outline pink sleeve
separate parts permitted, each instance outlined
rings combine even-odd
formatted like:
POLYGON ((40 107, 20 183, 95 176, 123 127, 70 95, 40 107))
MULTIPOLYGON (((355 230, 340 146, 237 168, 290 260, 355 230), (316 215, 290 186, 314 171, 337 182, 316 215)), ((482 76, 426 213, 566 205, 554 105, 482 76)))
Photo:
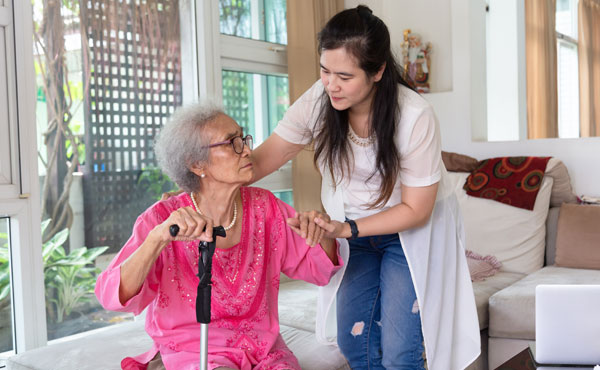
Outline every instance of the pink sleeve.
POLYGON ((147 305, 154 299, 157 294, 162 264, 161 254, 150 270, 139 292, 123 305, 120 303, 119 296, 120 274, 120 266, 144 241, 151 230, 158 224, 154 209, 150 209, 139 216, 134 226, 132 235, 104 272, 99 275, 95 289, 95 293, 98 300, 105 309, 115 311, 131 312, 137 315, 142 312, 147 305))
POLYGON ((321 286, 328 284, 331 278, 341 267, 343 262, 339 252, 339 243, 336 242, 338 265, 334 265, 325 252, 319 244, 313 247, 306 244, 303 238, 296 234, 286 223, 286 219, 295 215, 295 210, 285 203, 278 199, 276 199, 278 210, 283 218, 283 225, 282 230, 284 235, 280 240, 281 245, 278 249, 281 254, 281 271, 291 278, 296 279, 300 279, 321 286))

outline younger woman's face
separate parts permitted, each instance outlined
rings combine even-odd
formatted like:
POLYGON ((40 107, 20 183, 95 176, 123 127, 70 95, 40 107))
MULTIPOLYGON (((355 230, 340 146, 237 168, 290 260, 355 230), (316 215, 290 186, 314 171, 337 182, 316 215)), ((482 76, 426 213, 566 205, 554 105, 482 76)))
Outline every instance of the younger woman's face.
POLYGON ((334 109, 339 110, 349 109, 358 113, 369 111, 374 90, 374 84, 381 79, 383 72, 383 68, 376 75, 369 77, 364 70, 360 68, 354 56, 347 52, 344 46, 336 49, 322 51, 320 59, 320 77, 334 109))

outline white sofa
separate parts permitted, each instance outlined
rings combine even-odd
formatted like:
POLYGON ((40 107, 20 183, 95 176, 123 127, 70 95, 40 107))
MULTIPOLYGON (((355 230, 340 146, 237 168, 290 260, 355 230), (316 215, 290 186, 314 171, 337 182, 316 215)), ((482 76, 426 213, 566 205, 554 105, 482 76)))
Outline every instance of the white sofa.
POLYGON ((468 173, 449 173, 456 186, 456 193, 461 205, 465 227, 467 248, 481 255, 494 255, 503 265, 499 272, 483 281, 473 283, 482 340, 482 355, 468 369, 494 369, 528 346, 535 338, 535 287, 540 284, 600 284, 600 270, 579 269, 554 266, 559 211, 562 203, 576 203, 576 197, 573 193, 566 168, 559 160, 552 158, 548 163, 545 177, 537 197, 533 212, 492 201, 468 196, 462 188, 468 173))
MULTIPOLYGON (((482 255, 494 255, 503 263, 503 267, 495 275, 473 283, 482 341, 482 355, 467 369, 472 370, 493 369, 526 347, 534 337, 534 298, 535 286, 541 283, 600 283, 600 270, 567 269, 553 266, 559 205, 563 202, 574 200, 566 170, 559 161, 552 159, 548 165, 546 178, 536 200, 534 211, 527 211, 488 200, 467 196, 462 187, 468 173, 451 173, 451 178, 455 183, 457 196, 461 205, 467 238, 467 248, 482 255)), ((151 347, 151 340, 146 334, 141 321, 101 329, 12 357, 7 362, 7 369, 29 369, 119 369, 122 357, 138 354, 151 347)), ((316 370, 350 369, 336 346, 317 345, 314 333, 316 308, 317 287, 304 282, 282 279, 279 301, 281 332, 288 345, 296 355, 303 369, 316 370)))

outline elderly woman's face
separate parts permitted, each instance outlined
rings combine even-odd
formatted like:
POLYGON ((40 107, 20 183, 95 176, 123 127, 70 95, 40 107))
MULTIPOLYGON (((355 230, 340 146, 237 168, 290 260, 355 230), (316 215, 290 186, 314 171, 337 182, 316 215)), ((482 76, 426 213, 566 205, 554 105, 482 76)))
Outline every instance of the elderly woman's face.
MULTIPOLYGON (((205 169, 206 179, 228 184, 238 184, 242 185, 251 181, 253 177, 253 168, 251 156, 251 149, 245 144, 241 154, 236 153, 231 143, 227 143, 222 145, 217 145, 210 148, 209 163, 205 169)), ((210 138, 210 144, 213 144, 225 142, 235 137, 244 137, 242 129, 231 117, 221 114, 206 126, 205 132, 210 138)))

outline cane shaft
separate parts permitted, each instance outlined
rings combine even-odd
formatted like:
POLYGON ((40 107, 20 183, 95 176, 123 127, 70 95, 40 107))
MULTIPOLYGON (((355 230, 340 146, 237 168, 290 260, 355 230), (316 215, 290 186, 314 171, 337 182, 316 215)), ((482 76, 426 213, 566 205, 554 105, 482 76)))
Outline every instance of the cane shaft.
POLYGON ((201 334, 200 347, 201 345, 200 352, 200 370, 207 370, 208 358, 207 359, 208 353, 208 324, 201 324, 201 334))

